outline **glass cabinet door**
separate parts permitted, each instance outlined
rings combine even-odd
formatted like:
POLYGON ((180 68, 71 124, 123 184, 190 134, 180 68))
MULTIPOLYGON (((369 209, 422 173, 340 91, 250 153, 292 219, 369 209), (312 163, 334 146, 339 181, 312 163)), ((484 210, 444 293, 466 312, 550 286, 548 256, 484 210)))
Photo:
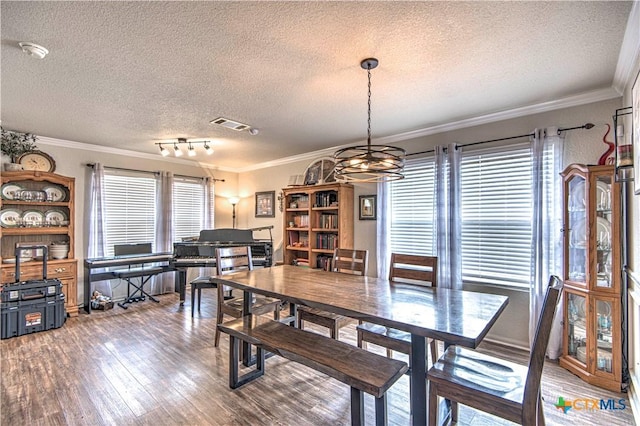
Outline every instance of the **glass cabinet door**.
POLYGON ((571 177, 567 184, 567 226, 569 233, 567 260, 568 264, 568 279, 574 282, 586 285, 588 258, 587 193, 587 187, 585 179, 581 176, 576 175, 571 177))
POLYGON ((612 251, 612 213, 611 186, 612 188, 611 176, 605 175, 598 175, 595 180, 595 192, 596 228, 594 246, 596 249, 596 287, 604 288, 608 288, 612 287, 612 262, 613 258, 612 251))
POLYGON ((613 324, 612 317, 612 302, 605 300, 596 300, 596 314, 594 327, 597 332, 596 361, 596 370, 612 374, 613 368, 613 358, 612 353, 613 337, 612 328, 613 324))
POLYGON ((587 361, 587 312, 586 297, 572 292, 567 292, 567 296, 568 344, 568 355, 576 359, 586 365, 587 361))

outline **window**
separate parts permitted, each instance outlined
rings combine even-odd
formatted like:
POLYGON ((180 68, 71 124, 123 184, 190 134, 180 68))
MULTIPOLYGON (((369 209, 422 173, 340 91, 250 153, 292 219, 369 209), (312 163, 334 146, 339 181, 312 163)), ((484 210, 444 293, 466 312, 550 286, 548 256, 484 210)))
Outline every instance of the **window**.
POLYGON ((106 246, 106 256, 114 256, 113 246, 120 244, 149 242, 154 244, 155 236, 155 201, 156 183, 155 176, 149 173, 125 171, 114 169, 105 169, 104 184, 105 192, 104 196, 105 216, 104 227, 106 246))
POLYGON ((390 234, 390 249, 393 253, 434 255, 434 221, 434 158, 408 159, 405 164, 405 179, 390 182, 391 227, 390 234))
MULTIPOLYGON (((175 177, 173 187, 173 206, 174 230, 173 241, 179 242, 182 238, 198 236, 201 230, 204 229, 205 219, 205 193, 207 186, 202 179, 198 178, 179 177, 175 177)), ((213 200, 213 189, 210 196, 213 200)))
MULTIPOLYGON (((532 156, 529 143, 489 149, 475 150, 463 153, 460 175, 461 201, 460 199, 462 276, 464 282, 504 285, 529 288, 531 277, 532 206, 531 202, 532 156)), ((435 214, 434 209, 434 188, 435 164, 433 158, 408 159, 405 166, 405 179, 390 183, 390 252, 434 255, 435 214)), ((544 179, 549 188, 553 181, 554 164, 558 159, 554 159, 553 148, 549 147, 545 152, 544 179)), ((546 191, 549 195, 554 191, 546 191)))
POLYGON ((463 281, 528 287, 530 282, 532 197, 531 187, 532 171, 530 144, 520 144, 497 149, 474 151, 464 154, 461 163, 461 233, 462 275, 463 281))

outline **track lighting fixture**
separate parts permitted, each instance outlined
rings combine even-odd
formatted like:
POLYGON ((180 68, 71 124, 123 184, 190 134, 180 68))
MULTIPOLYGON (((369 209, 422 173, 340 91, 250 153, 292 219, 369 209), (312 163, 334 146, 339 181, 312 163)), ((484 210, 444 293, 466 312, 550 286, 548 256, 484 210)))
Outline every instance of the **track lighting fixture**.
POLYGON ((209 141, 189 141, 185 138, 178 138, 177 141, 171 142, 158 142, 155 144, 159 146, 160 154, 165 157, 169 155, 170 151, 166 147, 166 145, 170 146, 173 145, 173 150, 175 157, 179 157, 183 155, 183 152, 181 148, 181 144, 187 144, 187 154, 189 157, 193 157, 197 155, 196 148, 197 145, 202 145, 207 155, 210 155, 214 153, 214 151, 211 146, 209 141))

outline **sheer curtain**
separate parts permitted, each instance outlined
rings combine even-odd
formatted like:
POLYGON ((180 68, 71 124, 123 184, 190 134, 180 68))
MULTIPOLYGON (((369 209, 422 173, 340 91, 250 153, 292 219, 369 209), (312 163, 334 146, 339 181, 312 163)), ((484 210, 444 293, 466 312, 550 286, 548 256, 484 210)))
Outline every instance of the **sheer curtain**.
POLYGON ((460 211, 460 176, 461 150, 451 143, 447 148, 440 146, 435 146, 435 187, 434 192, 435 204, 435 243, 436 247, 435 252, 438 258, 438 285, 447 288, 462 289, 461 268, 461 251, 460 242, 461 234, 460 211))
MULTIPOLYGON (((156 211, 155 234, 154 250, 157 252, 172 252, 173 228, 173 174, 170 172, 159 172, 156 177, 156 211)), ((175 273, 163 273, 154 277, 151 282, 151 294, 160 294, 173 291, 175 273)))
POLYGON ((391 226, 390 216, 391 208, 389 200, 389 182, 379 182, 377 185, 377 200, 378 204, 377 209, 377 252, 376 256, 377 266, 377 277, 387 279, 389 275, 389 261, 391 256, 390 251, 390 236, 389 234, 391 226))
MULTIPOLYGON (((559 274, 562 267, 561 229, 562 225, 560 188, 561 190, 560 168, 563 140, 558 134, 558 129, 554 127, 545 129, 536 129, 532 138, 532 234, 531 248, 532 260, 530 299, 529 340, 531 345, 535 335, 535 330, 542 306, 550 274, 559 274), (548 167, 552 169, 545 172, 548 167)), ((547 352, 550 359, 555 359, 560 356, 562 347, 562 303, 560 303, 555 317, 547 352)))
MULTIPOLYGON (((104 166, 100 163, 94 163, 88 197, 89 202, 88 247, 87 258, 104 257, 106 252, 105 236, 104 231, 105 214, 106 214, 104 203, 104 166)), ((92 283, 92 287, 104 295, 112 297, 112 290, 108 280, 92 283)))

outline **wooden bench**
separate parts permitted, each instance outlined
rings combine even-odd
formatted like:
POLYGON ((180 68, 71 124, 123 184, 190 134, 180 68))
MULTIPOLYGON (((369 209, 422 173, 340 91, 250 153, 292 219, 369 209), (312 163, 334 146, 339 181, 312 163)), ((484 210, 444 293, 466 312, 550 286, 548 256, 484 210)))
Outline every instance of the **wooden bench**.
POLYGON ((219 330, 230 335, 229 368, 229 386, 234 389, 264 374, 264 358, 265 350, 314 369, 346 384, 351 387, 351 425, 364 425, 364 401, 362 391, 371 394, 375 397, 376 425, 383 425, 387 424, 386 403, 386 391, 409 369, 405 362, 385 357, 319 334, 298 329, 277 321, 254 316, 247 316, 218 325, 219 330), (239 377, 239 344, 241 340, 257 347, 256 369, 239 377))

